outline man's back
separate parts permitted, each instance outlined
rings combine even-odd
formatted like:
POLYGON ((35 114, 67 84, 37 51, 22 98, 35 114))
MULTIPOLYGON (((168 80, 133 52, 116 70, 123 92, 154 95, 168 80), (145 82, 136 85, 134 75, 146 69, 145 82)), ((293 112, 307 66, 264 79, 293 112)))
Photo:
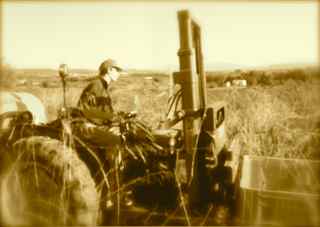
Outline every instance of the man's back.
POLYGON ((98 120, 99 122, 108 120, 112 118, 113 114, 113 110, 111 98, 108 89, 108 84, 103 78, 99 77, 91 82, 83 91, 78 102, 78 106, 82 111, 86 118, 94 121, 98 120))

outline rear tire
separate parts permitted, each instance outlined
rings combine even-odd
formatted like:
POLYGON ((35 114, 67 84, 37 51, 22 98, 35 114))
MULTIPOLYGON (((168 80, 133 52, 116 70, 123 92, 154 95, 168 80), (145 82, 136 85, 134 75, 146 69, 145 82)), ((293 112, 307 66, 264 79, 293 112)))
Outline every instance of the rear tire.
POLYGON ((10 155, 13 161, 11 166, 1 180, 0 197, 0 218, 3 222, 2 225, 30 225, 34 226, 39 225, 96 225, 99 207, 98 198, 95 184, 85 163, 81 161, 76 153, 71 149, 64 146, 62 142, 51 138, 39 136, 32 137, 21 139, 14 144, 10 155))

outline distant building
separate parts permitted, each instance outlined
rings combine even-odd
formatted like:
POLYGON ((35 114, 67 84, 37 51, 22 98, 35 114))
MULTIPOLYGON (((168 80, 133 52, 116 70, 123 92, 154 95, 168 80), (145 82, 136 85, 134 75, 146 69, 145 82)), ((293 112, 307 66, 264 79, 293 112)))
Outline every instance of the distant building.
POLYGON ((233 86, 246 87, 247 87, 247 81, 243 79, 241 80, 233 80, 232 83, 233 86))
POLYGON ((40 86, 41 84, 41 82, 39 81, 32 81, 31 85, 32 83, 32 86, 40 86))
POLYGON ((247 81, 244 79, 234 79, 232 80, 227 80, 225 83, 225 87, 247 87, 247 81))
POLYGON ((17 85, 26 85, 27 84, 27 80, 25 79, 20 79, 19 81, 18 79, 17 85))
POLYGON ((225 84, 226 87, 231 87, 231 82, 229 81, 228 80, 225 84))

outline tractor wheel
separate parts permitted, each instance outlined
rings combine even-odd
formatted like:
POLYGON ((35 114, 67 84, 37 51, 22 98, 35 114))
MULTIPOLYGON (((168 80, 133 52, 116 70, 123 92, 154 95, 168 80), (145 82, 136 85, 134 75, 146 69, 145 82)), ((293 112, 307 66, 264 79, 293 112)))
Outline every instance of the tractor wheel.
POLYGON ((73 150, 64 146, 62 142, 51 138, 38 136, 21 139, 14 144, 11 152, 13 163, 1 181, 0 196, 0 220, 2 220, 2 225, 29 225, 33 226, 54 225, 96 225, 99 207, 98 198, 95 184, 85 163, 81 161, 73 150))

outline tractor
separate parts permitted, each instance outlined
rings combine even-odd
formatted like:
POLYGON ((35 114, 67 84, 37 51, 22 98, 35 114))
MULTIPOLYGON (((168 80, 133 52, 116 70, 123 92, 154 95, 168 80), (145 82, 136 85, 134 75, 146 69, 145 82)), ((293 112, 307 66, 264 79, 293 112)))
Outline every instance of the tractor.
POLYGON ((31 113, 27 111, 6 113, 0 116, 1 129, 0 134, 1 148, 1 185, 0 189, 1 225, 86 225, 175 224, 184 224, 191 225, 198 224, 193 217, 203 217, 212 204, 222 204, 232 207, 236 197, 236 187, 239 162, 238 152, 227 147, 225 123, 227 116, 226 104, 222 102, 208 106, 206 90, 206 81, 201 42, 201 28, 186 9, 178 12, 180 47, 178 51, 180 70, 172 75, 175 86, 173 94, 169 99, 168 112, 167 117, 159 122, 158 128, 153 129, 138 120, 136 112, 119 112, 112 126, 119 128, 121 144, 114 147, 102 147, 85 138, 84 133, 76 130, 78 125, 87 121, 78 108, 65 106, 66 92, 65 85, 68 74, 66 64, 60 67, 59 73, 64 89, 64 106, 59 112, 57 119, 45 124, 35 124, 31 113), (171 222, 167 216, 170 211, 177 211, 171 222), (111 176, 115 186, 110 185, 111 176), (109 207, 108 201, 113 201, 109 207))

